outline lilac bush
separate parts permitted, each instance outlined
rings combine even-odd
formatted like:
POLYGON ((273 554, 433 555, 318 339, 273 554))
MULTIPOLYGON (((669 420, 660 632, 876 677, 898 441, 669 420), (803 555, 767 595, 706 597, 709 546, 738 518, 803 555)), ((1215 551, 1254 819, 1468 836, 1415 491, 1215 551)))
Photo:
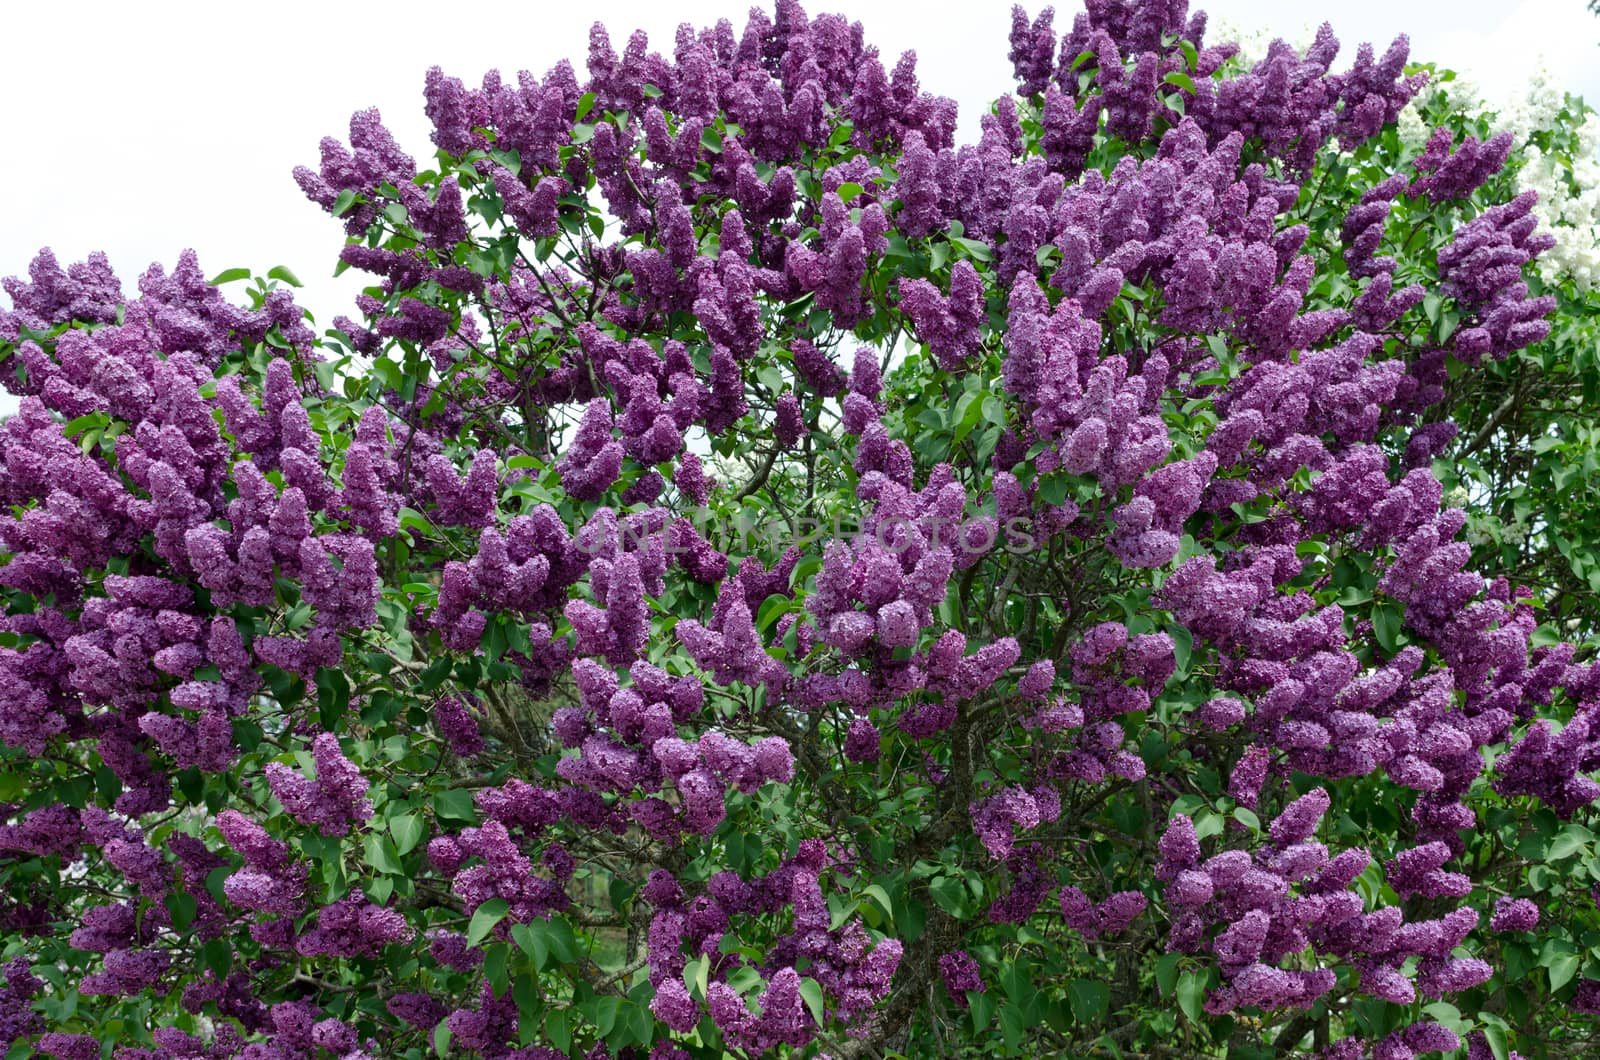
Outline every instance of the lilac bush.
POLYGON ((435 68, 424 81, 435 152, 420 164, 365 110, 295 180, 346 232, 338 266, 372 276, 352 311, 318 335, 285 270, 205 276, 191 254, 126 290, 100 256, 64 269, 45 251, 0 314, 1 377, 21 408, 0 426, 0 779, 5 978, 0 1017, 14 1056, 145 1058, 609 1057, 1064 1055, 1407 1057, 1583 1055, 1596 1033, 1600 862, 1587 823, 1600 790, 1600 670, 1539 622, 1541 601, 1473 557, 1434 465, 1455 435, 1450 386, 1549 341, 1557 298, 1541 291, 1536 193, 1504 194, 1511 139, 1436 133, 1408 148, 1394 130, 1425 82, 1400 40, 1335 72, 1338 43, 1327 26, 1303 54, 1280 42, 1248 66, 1181 3, 1093 0, 1066 33, 1018 8, 1009 39, 1018 88, 995 101, 976 144, 955 143, 955 104, 922 89, 911 53, 888 65, 857 24, 782 0, 743 27, 681 28, 668 55, 594 27, 585 65, 468 84, 435 68))

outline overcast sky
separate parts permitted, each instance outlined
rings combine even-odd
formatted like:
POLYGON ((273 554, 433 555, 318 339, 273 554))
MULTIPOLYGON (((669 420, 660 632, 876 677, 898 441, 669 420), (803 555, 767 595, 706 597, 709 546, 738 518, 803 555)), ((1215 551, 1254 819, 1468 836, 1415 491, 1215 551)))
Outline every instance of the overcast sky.
MULTIPOLYGON (((64 264, 103 248, 128 287, 152 260, 169 265, 183 247, 194 247, 208 275, 236 266, 289 266, 308 284, 300 299, 324 326, 349 307, 359 275, 330 279, 342 238, 340 226, 303 198, 290 176, 293 165, 315 162, 319 137, 345 134, 351 111, 377 105, 404 147, 420 158, 432 153, 420 97, 424 71, 435 64, 475 85, 487 68, 542 74, 561 57, 570 57, 582 78, 589 23, 604 20, 619 48, 636 26, 667 52, 678 22, 706 25, 727 16, 742 30, 746 0, 587 0, 577 3, 482 0, 447 14, 438 3, 361 5, 283 0, 266 3, 33 3, 12 5, 5 18, 6 53, 0 63, 0 125, 8 149, 0 178, 0 276, 22 274, 40 246, 52 246, 64 264)), ((1600 99, 1600 21, 1578 0, 1522 0, 1521 4, 1475 0, 1341 0, 1337 7, 1266 0, 1220 0, 1204 6, 1215 16, 1297 40, 1307 25, 1329 18, 1344 45, 1341 70, 1362 39, 1385 45, 1400 31, 1411 34, 1412 55, 1465 70, 1493 90, 1512 91, 1541 57, 1575 91, 1600 99)), ((809 11, 838 10, 864 22, 868 39, 891 59, 914 47, 924 88, 959 100, 963 137, 972 135, 986 102, 1012 86, 1006 53, 1010 3, 999 0, 826 0, 806 5, 809 11)), ((1069 26, 1078 3, 1058 4, 1057 29, 1069 26)))

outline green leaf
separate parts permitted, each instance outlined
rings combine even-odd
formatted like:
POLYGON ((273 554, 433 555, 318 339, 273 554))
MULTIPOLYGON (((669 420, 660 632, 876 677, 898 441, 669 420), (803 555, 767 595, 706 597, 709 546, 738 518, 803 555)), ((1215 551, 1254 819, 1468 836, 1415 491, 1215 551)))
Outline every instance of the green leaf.
POLYGON ((562 963, 569 964, 577 960, 579 949, 576 938, 569 923, 563 917, 555 916, 544 922, 552 954, 562 963))
MULTIPOLYGON (((978 423, 982 413, 982 405, 974 393, 964 393, 957 401, 954 410, 956 425, 951 437, 952 447, 960 444, 978 423)), ((938 409, 929 410, 937 414, 938 409)))
POLYGON ((1028 1022, 1024 1011, 1016 1005, 1004 1005, 999 1012, 1001 1029, 1007 1055, 1015 1055, 1018 1051, 1028 1022))
POLYGON ((976 991, 967 991, 966 995, 970 1006, 974 1030, 981 1032, 987 1030, 993 1018, 996 1003, 993 997, 987 993, 976 991))
POLYGON ((358 197, 357 193, 351 189, 345 189, 338 194, 330 212, 333 217, 339 217, 346 213, 355 203, 358 197))
POLYGON ((756 623, 758 631, 764 633, 787 611, 793 602, 791 598, 780 593, 775 593, 768 596, 763 602, 759 609, 756 623))
POLYGON ((465 789, 454 789, 435 793, 432 799, 432 805, 437 816, 443 820, 454 820, 475 823, 477 818, 471 790, 465 789))
POLYGON ((1461 1022, 1461 1013, 1457 1007, 1447 1002, 1439 1001, 1423 1006, 1423 1012, 1438 1022, 1448 1025, 1461 1022))
POLYGON ((403 871, 396 848, 393 843, 380 834, 370 833, 364 838, 363 845, 365 862, 373 868, 385 874, 402 875, 403 871))
MULTIPOLYGON (((1193 635, 1187 628, 1181 625, 1173 624, 1167 631, 1174 645, 1174 655, 1176 667, 1176 675, 1181 678, 1189 673, 1189 665, 1193 651, 1193 635)), ((1180 555, 1180 559, 1185 558, 1180 555)))
POLYGON ((1203 1014, 1203 1004, 1206 991, 1205 979, 1201 974, 1191 972, 1183 975, 1179 979, 1176 990, 1180 1008, 1189 1020, 1196 1023, 1201 1021, 1203 1014))
POLYGON ((194 920, 197 910, 197 903, 194 897, 187 893, 175 892, 168 895, 165 900, 165 904, 171 915, 173 928, 180 932, 187 928, 194 920))
POLYGON ((515 923, 510 930, 513 941, 531 960, 536 971, 543 969, 548 962, 549 954, 544 935, 542 921, 536 921, 531 924, 515 923))
POLYGON ((69 421, 62 429, 64 434, 69 437, 75 436, 79 433, 94 427, 103 427, 108 421, 104 413, 96 411, 77 417, 69 421))
POLYGON ((621 877, 615 877, 610 882, 608 888, 608 896, 614 908, 621 911, 638 889, 637 884, 621 877))
POLYGON ((1163 996, 1171 996, 1177 982, 1178 968, 1182 955, 1178 953, 1169 953, 1164 955, 1157 961, 1155 969, 1155 977, 1159 990, 1163 996))
POLYGON ((502 945, 494 945, 489 948, 482 965, 485 979, 490 985, 496 998, 505 996, 510 984, 508 965, 511 951, 509 947, 502 945))
POLYGON ((520 152, 516 150, 505 151, 496 149, 489 152, 491 158, 510 172, 514 176, 520 175, 521 169, 521 163, 520 152))
POLYGON ((1579 825, 1569 825, 1552 839, 1545 852, 1545 860, 1551 862, 1562 860, 1580 852, 1593 842, 1594 836, 1589 830, 1579 825))
POLYGON ((1232 817, 1240 823, 1255 832, 1259 832, 1261 828, 1259 817, 1250 809, 1241 806, 1235 808, 1232 812, 1232 817))
POLYGON ((1038 487, 1037 495, 1047 506, 1056 507, 1062 504, 1066 499, 1072 483, 1071 476, 1059 473, 1041 476, 1037 483, 1038 487))
POLYGON ((394 841, 397 852, 402 856, 414 849, 420 841, 424 831, 423 822, 414 814, 401 814, 389 819, 388 826, 394 841))
POLYGON ((1573 954, 1560 954, 1551 959, 1547 967, 1547 972, 1550 984, 1550 990, 1554 992, 1559 990, 1574 978, 1580 964, 1580 958, 1573 954))
POLYGON ((913 258, 915 255, 905 237, 897 234, 886 236, 888 247, 884 253, 884 257, 903 258, 913 258))
POLYGON ((436 1054, 442 1057, 448 1054, 451 1041, 452 1034, 445 1020, 441 1021, 434 1029, 433 1036, 433 1043, 436 1054))
POLYGON ((581 96, 576 108, 574 120, 581 122, 590 112, 594 106, 597 98, 595 92, 589 92, 581 96))
POLYGON ((1222 337, 1215 335, 1206 335, 1205 340, 1208 347, 1220 365, 1226 365, 1231 364, 1233 360, 1233 355, 1226 342, 1222 337))
POLYGON ((892 919, 893 913, 892 906, 888 892, 881 886, 877 884, 872 884, 864 888, 863 894, 873 898, 892 919))
POLYGON ((614 995, 600 997, 594 1004, 594 1018, 597 1034, 601 1037, 608 1035, 615 1026, 622 1006, 622 999, 614 995))
POLYGON ((252 274, 250 269, 243 267, 237 267, 225 270, 207 282, 211 285, 218 286, 231 282, 250 279, 252 274))
POLYGON ((488 936, 508 912, 509 904, 504 898, 495 897, 481 904, 474 912, 469 923, 467 934, 468 945, 477 946, 488 936))
POLYGON ((1006 422, 1004 403, 998 395, 988 394, 982 400, 982 415, 986 421, 997 426, 1004 427, 1006 422))
POLYGON ((820 1026, 824 1024, 824 1014, 823 993, 821 985, 814 979, 808 977, 801 980, 799 991, 816 1023, 820 1026))
POLYGON ((531 1045, 537 1036, 537 1028, 541 1020, 542 1003, 538 993, 536 977, 524 975, 517 975, 512 984, 512 993, 518 1009, 518 1022, 521 1046, 531 1045))
POLYGON ((1182 88, 1192 94, 1196 92, 1195 84, 1191 78, 1186 74, 1179 72, 1171 72, 1162 79, 1164 83, 1172 84, 1182 88))
POLYGON ((269 278, 278 280, 297 288, 305 286, 287 266, 278 265, 271 268, 267 274, 269 278))
POLYGON ((544 1030, 551 1044, 560 1052, 564 1054, 570 1050, 571 1042, 571 1021, 567 1010, 559 1007, 549 1013, 544 1030))
POLYGON ((1385 602, 1374 606, 1372 613, 1372 620, 1375 639, 1385 651, 1392 652, 1396 650, 1402 623, 1402 612, 1399 606, 1392 603, 1385 602))
POLYGON ((989 245, 979 240, 964 238, 954 238, 952 242, 960 246, 973 258, 982 262, 990 262, 993 258, 993 251, 989 245))
POLYGON ((703 999, 708 996, 710 957, 703 954, 686 965, 684 975, 685 984, 697 998, 703 999))
POLYGON ((1108 1011, 1109 1001, 1109 987, 1104 981, 1091 979, 1074 979, 1068 984, 1069 1002, 1075 1019, 1081 1023, 1090 1023, 1099 1019, 1108 1011))
MULTIPOLYGON (((453 660, 448 656, 444 656, 429 664, 423 671, 419 678, 418 686, 422 692, 432 691, 442 685, 453 665, 453 660)), ((467 801, 470 813, 471 800, 470 793, 467 793, 467 801)))
POLYGON ((726 981, 728 986, 737 993, 745 995, 757 986, 766 983, 759 971, 748 965, 734 969, 727 977, 726 981))
POLYGON ((351 690, 348 678, 343 670, 330 667, 319 667, 314 678, 318 689, 319 719, 323 730, 334 731, 349 705, 351 690))
POLYGON ((652 1040, 654 1032, 654 1016, 644 1004, 629 1004, 624 1011, 623 1024, 607 1042, 615 1049, 633 1043, 647 1046, 652 1040))
POLYGON ((962 918, 966 915, 964 909, 965 895, 961 881, 950 876, 939 876, 929 881, 929 893, 937 904, 948 913, 958 918, 962 918))
POLYGON ((234 871, 231 867, 225 865, 213 870, 207 875, 206 886, 208 892, 218 904, 226 907, 228 901, 224 889, 224 884, 234 871))
POLYGON ((1503 1027, 1492 1025, 1485 1025, 1482 1030, 1486 1042, 1495 1060, 1509 1060, 1509 1047, 1507 1033, 1503 1027))
POLYGON ((203 964, 219 978, 225 978, 230 970, 233 958, 233 947, 225 937, 209 940, 202 948, 201 957, 203 964))

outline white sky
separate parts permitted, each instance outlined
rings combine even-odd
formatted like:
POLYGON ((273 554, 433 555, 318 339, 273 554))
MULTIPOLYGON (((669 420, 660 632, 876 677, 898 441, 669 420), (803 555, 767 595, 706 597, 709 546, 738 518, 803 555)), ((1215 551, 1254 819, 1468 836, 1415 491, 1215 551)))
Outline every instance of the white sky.
MULTIPOLYGON (((665 54, 679 21, 702 26, 728 16, 741 31, 749 0, 586 0, 580 3, 480 0, 452 14, 438 4, 386 3, 358 12, 353 5, 286 0, 250 5, 227 3, 16 3, 0 19, 7 46, 0 61, 0 131, 9 150, 0 179, 0 276, 21 275, 40 246, 52 245, 63 265, 104 249, 129 290, 151 260, 170 266, 183 247, 194 247, 208 276, 241 264, 261 273, 283 263, 308 283, 300 298, 326 327, 364 282, 354 270, 336 282, 330 276, 342 239, 341 227, 303 197, 290 176, 294 164, 316 164, 318 140, 326 133, 344 137, 351 111, 376 104, 404 147, 420 159, 431 153, 421 94, 424 71, 435 63, 474 86, 489 67, 542 73, 566 56, 584 78, 588 25, 603 20, 617 48, 639 26, 665 54)), ((1339 69, 1365 38, 1385 47, 1397 32, 1410 32, 1413 55, 1466 71, 1490 90, 1512 91, 1542 55, 1560 80, 1593 100, 1600 99, 1600 21, 1578 0, 1524 0, 1518 5, 1480 0, 1341 0, 1337 7, 1258 0, 1215 0, 1203 6, 1215 17, 1299 40, 1306 25, 1330 19, 1344 44, 1339 69)), ((1012 86, 1006 53, 1010 0, 815 0, 808 11, 840 10, 865 24, 867 38, 891 59, 915 47, 923 88, 957 98, 967 139, 989 99, 1012 86)), ((1069 27, 1078 0, 1057 3, 1057 30, 1069 27)))

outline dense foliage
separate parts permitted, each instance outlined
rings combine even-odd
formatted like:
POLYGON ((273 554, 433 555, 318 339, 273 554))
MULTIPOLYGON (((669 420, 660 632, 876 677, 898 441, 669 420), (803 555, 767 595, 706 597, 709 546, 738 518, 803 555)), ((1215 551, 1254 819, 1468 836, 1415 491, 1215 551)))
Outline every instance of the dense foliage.
POLYGON ((99 256, 64 270, 45 252, 0 315, 4 385, 23 399, 0 429, 0 714, 1 1035, 14 1056, 165 1058, 960 1056, 1492 1057, 1584 1055, 1600 1027, 1600 854, 1588 826, 1600 788, 1600 670, 1578 646, 1596 627, 1590 502, 1567 503, 1571 461, 1591 453, 1598 370, 1584 209, 1551 213, 1557 185, 1584 203, 1596 130, 1577 101, 1515 133, 1408 68, 1405 40, 1335 73, 1333 33, 1244 62, 1179 1, 1093 0, 1065 35, 1017 10, 1010 40, 1018 84, 958 148, 953 103, 921 91, 910 54, 888 69, 857 25, 780 0, 774 16, 679 33, 670 58, 593 30, 585 81, 569 66, 471 88, 435 69, 425 83, 436 153, 421 171, 368 110, 297 181, 346 231, 340 265, 376 276, 351 317, 319 337, 292 298, 293 273, 151 268, 130 295, 99 256))

